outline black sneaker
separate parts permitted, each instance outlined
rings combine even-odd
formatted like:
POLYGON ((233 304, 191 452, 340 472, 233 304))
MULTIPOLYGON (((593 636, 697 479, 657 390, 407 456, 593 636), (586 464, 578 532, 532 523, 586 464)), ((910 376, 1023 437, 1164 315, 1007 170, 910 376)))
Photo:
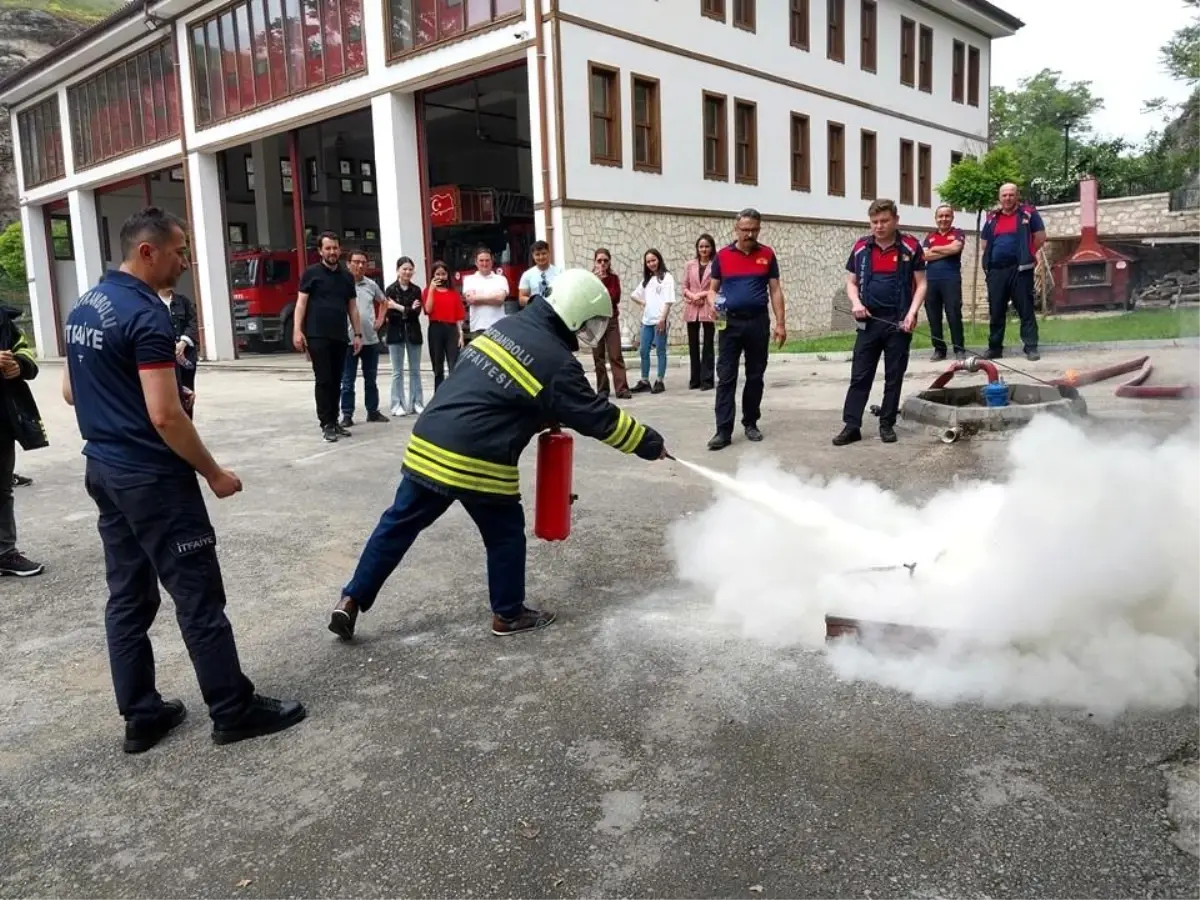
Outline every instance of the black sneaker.
POLYGON ((1040 353, 1035 349, 1025 351, 1025 356, 1028 361, 1036 361, 1040 360, 1040 353))
POLYGON ((505 619, 497 615, 493 615, 492 632, 496 636, 506 636, 544 628, 554 622, 556 618, 553 612, 535 610, 524 606, 522 613, 514 619, 505 619))
POLYGON ((665 387, 664 383, 660 380, 656 380, 653 385, 651 392, 656 394, 661 393, 665 391, 665 387))
POLYGON ((753 442, 761 442, 764 438, 764 436, 760 429, 755 426, 745 426, 745 435, 747 439, 753 442))
POLYGON ((619 399, 632 399, 632 392, 627 388, 617 392, 615 396, 619 399))
POLYGON ((343 414, 339 424, 339 428, 345 428, 352 427, 354 424, 351 414, 343 414))
POLYGON ((722 432, 718 432, 708 441, 707 448, 711 451, 715 451, 720 450, 731 445, 732 441, 731 435, 722 432))
POLYGON ((338 433, 335 426, 329 425, 331 426, 325 426, 322 430, 323 439, 327 442, 333 443, 338 441, 338 433))
POLYGON ((271 734, 287 729, 297 724, 305 718, 306 711, 303 705, 296 701, 283 701, 255 694, 247 710, 236 720, 225 725, 213 725, 212 739, 215 744, 228 744, 271 734))
POLYGON ((885 443, 893 443, 897 441, 897 436, 893 426, 888 424, 881 423, 879 427, 879 432, 880 440, 885 443))
POLYGON ((369 412, 366 421, 370 423, 386 423, 390 420, 379 411, 369 412))
POLYGON ((145 752, 157 745, 163 738, 186 719, 187 711, 181 700, 170 700, 164 702, 159 714, 154 718, 137 723, 126 722, 123 749, 126 754, 137 754, 145 752))
MULTIPOLYGON (((352 433, 348 430, 344 424, 336 423, 332 427, 337 435, 340 437, 351 437, 352 433)), ((348 416, 347 419, 343 419, 343 422, 347 421, 348 416)))
POLYGON ((703 382, 700 386, 700 391, 709 391, 714 389, 715 384, 711 382, 703 382))
POLYGON ((353 638, 355 625, 359 612, 356 604, 351 598, 343 597, 336 608, 332 611, 330 621, 328 626, 329 630, 346 642, 353 638))
POLYGON ((955 359, 958 361, 965 361, 968 356, 967 351, 960 350, 955 352, 955 359))
POLYGON ((860 428, 854 428, 846 425, 832 440, 833 446, 841 446, 860 441, 862 436, 860 428))
POLYGON ((934 351, 930 357, 930 361, 937 362, 946 360, 947 356, 946 351, 934 351))
POLYGON ((16 473, 13 473, 13 487, 21 487, 33 485, 33 479, 16 473))
POLYGON ((649 382, 645 380, 639 380, 636 385, 632 389, 632 393, 639 393, 650 392, 652 389, 649 382))
POLYGON ((44 573, 44 565, 31 561, 15 549, 0 556, 0 576, 31 577, 44 573))
POLYGON ((981 356, 981 358, 989 360, 995 359, 999 359, 1003 357, 1003 349, 999 350, 987 349, 981 356))

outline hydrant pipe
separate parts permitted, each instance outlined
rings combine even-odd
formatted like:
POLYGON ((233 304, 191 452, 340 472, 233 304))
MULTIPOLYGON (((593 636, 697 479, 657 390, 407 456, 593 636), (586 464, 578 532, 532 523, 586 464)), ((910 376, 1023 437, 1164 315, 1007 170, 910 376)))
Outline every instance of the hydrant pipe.
POLYGON ((973 357, 964 361, 954 361, 930 386, 930 390, 942 388, 952 379, 957 372, 973 372, 979 370, 986 372, 988 384, 995 383, 1000 379, 996 368, 991 362, 973 357))

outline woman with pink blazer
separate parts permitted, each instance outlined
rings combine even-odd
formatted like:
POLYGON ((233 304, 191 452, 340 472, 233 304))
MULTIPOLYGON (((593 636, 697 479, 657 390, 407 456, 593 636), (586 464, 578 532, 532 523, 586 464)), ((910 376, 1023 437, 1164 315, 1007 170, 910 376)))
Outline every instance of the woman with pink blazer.
POLYGON ((714 344, 715 312, 709 299, 710 275, 716 249, 714 238, 705 232, 696 241, 696 257, 687 263, 682 282, 682 292, 685 300, 684 315, 687 331, 690 360, 689 389, 711 390, 714 386, 714 344))

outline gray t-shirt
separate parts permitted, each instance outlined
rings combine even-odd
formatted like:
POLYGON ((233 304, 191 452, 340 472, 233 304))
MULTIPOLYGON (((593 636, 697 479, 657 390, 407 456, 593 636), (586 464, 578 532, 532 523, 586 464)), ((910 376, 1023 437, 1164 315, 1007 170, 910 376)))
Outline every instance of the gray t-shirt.
MULTIPOLYGON (((374 280, 367 276, 356 282, 356 298, 363 338, 361 342, 365 345, 379 344, 380 339, 375 327, 375 303, 386 303, 386 298, 383 291, 374 280)), ((348 334, 352 341, 354 333, 352 325, 348 325, 348 334)))

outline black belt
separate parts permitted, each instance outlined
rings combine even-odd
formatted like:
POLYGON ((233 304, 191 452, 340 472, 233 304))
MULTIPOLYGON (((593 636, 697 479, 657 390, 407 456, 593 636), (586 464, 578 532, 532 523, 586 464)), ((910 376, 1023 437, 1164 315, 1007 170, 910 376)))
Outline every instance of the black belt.
POLYGON ((768 314, 768 309, 765 307, 759 310, 747 311, 726 311, 726 319, 749 320, 755 319, 768 314))

